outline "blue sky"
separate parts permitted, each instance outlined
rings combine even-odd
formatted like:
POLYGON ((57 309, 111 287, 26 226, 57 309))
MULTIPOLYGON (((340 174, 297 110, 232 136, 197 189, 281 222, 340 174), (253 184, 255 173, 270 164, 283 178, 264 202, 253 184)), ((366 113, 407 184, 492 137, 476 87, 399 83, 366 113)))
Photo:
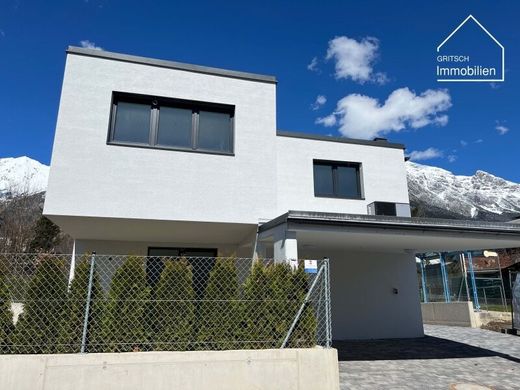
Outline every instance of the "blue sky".
MULTIPOLYGON (((375 1, 279 2, 261 1, 195 2, 99 0, 38 1, 4 0, 0 3, 0 157, 27 155, 48 164, 50 159, 67 45, 95 44, 105 50, 198 64, 275 75, 278 79, 277 104, 278 129, 312 133, 368 137, 383 135, 392 141, 406 143, 409 152, 423 163, 443 167, 456 173, 469 175, 481 169, 520 183, 520 125, 519 110, 520 80, 517 72, 520 61, 519 29, 520 3, 516 1, 375 1), (502 83, 440 83, 435 80, 436 47, 468 14, 472 14, 506 47, 506 81, 502 83)), ((460 39, 459 45, 494 56, 488 40, 476 30, 460 39)))

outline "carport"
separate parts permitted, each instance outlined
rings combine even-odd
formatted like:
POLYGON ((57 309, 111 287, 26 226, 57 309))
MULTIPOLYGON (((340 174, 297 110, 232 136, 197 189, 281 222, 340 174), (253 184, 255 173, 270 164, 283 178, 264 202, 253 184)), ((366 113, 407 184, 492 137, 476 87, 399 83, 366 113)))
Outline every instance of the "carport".
POLYGON ((279 262, 293 259, 330 257, 332 314, 332 335, 335 340, 352 339, 400 338, 417 337, 424 335, 420 308, 419 289, 416 271, 415 254, 427 252, 445 252, 494 248, 520 247, 520 226, 516 224, 434 219, 294 211, 290 211, 259 226, 255 255, 272 257, 279 262))

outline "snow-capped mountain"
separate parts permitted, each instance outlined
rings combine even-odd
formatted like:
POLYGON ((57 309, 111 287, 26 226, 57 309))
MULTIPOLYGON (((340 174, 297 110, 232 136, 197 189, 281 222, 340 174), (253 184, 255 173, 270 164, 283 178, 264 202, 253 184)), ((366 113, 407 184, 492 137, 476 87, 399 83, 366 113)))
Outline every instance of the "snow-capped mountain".
POLYGON ((47 186, 49 171, 49 167, 33 159, 24 156, 16 158, 0 158, 0 199, 9 197, 20 193, 33 194, 45 191, 47 186))
POLYGON ((407 162, 407 172, 410 200, 418 216, 476 219, 495 221, 509 221, 520 214, 520 184, 508 181, 483 171, 478 171, 472 176, 458 176, 444 169, 411 162, 407 162))

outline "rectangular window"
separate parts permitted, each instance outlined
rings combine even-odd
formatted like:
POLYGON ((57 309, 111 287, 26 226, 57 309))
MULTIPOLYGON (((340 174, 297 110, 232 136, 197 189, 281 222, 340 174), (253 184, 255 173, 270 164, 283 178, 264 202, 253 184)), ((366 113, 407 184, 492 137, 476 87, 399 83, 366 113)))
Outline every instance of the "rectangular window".
POLYGON ((315 160, 313 165, 314 173, 314 188, 315 196, 322 197, 330 197, 352 199, 362 199, 360 172, 361 163, 321 161, 315 160))
POLYGON ((183 101, 175 99, 120 93, 115 92, 113 98, 112 117, 108 143, 123 145, 149 147, 153 148, 228 154, 233 154, 233 130, 234 106, 200 102, 183 101))

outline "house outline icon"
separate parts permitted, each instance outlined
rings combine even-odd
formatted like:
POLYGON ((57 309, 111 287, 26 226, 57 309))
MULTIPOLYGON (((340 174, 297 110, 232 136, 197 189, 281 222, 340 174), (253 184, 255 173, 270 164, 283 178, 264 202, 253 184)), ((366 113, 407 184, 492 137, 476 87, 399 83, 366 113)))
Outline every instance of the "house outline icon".
POLYGON ((501 51, 501 79, 437 79, 438 82, 505 82, 505 47, 483 26, 474 16, 470 14, 467 18, 454 29, 442 42, 437 48, 437 52, 439 52, 442 46, 463 26, 471 19, 500 47, 501 51))

